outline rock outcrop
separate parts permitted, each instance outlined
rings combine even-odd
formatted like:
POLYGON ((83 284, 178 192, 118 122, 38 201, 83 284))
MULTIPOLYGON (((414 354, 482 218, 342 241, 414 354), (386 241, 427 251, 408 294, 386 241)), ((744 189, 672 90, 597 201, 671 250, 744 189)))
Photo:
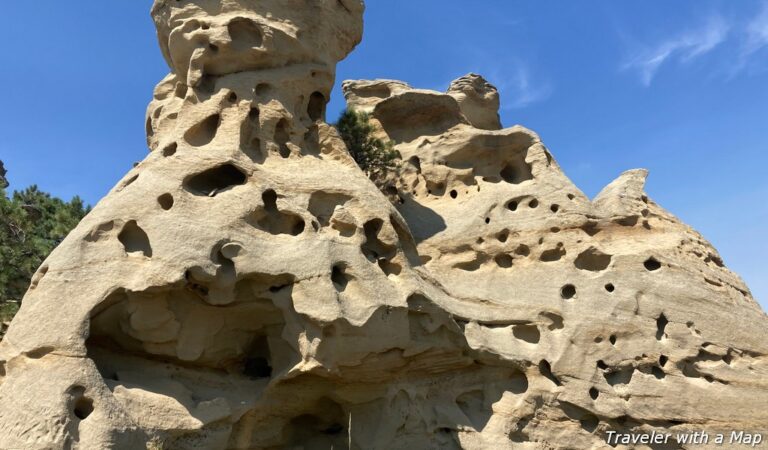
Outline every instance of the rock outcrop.
POLYGON ((604 448, 608 431, 766 431, 768 395, 768 320, 738 276, 728 271, 711 245, 645 195, 643 170, 626 172, 591 201, 569 181, 535 133, 518 126, 501 130, 498 91, 476 74, 455 81, 447 93, 415 89, 394 80, 348 82, 343 86, 350 106, 369 112, 380 136, 396 141, 403 162, 390 188, 394 205, 358 169, 335 130, 324 122, 325 106, 335 79, 335 66, 361 39, 363 6, 359 0, 280 1, 276 0, 157 0, 153 10, 162 49, 173 72, 159 84, 147 114, 148 157, 120 181, 41 266, 0 349, 0 448, 49 449, 227 449, 604 448))

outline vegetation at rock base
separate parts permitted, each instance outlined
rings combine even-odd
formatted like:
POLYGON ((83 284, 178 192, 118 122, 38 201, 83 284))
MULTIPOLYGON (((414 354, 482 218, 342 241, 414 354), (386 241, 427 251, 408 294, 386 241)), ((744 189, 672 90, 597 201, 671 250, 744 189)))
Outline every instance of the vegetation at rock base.
POLYGON ((0 322, 10 320, 17 310, 20 302, 29 285, 32 276, 43 261, 90 210, 78 196, 67 202, 41 191, 35 185, 11 195, 7 193, 5 183, 0 183, 0 322))
POLYGON ((343 111, 335 125, 346 145, 350 154, 359 166, 374 183, 382 189, 387 176, 397 168, 400 156, 394 148, 394 143, 376 138, 373 134, 374 128, 367 113, 347 109, 343 111))

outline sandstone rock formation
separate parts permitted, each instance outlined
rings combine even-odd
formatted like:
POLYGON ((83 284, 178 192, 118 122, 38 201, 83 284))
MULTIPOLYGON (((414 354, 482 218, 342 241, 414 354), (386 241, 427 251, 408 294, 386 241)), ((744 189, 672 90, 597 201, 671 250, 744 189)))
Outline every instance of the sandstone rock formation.
POLYGON ((763 334, 768 320, 739 278, 725 268, 716 251, 701 236, 650 200, 643 191, 645 171, 627 171, 591 202, 564 175, 537 135, 521 127, 500 129, 497 90, 476 74, 457 80, 446 93, 413 89, 404 83, 387 80, 345 83, 345 94, 351 107, 369 111, 380 135, 395 141, 404 161, 390 188, 395 206, 358 170, 335 131, 323 121, 337 63, 361 39, 363 7, 359 0, 172 0, 158 0, 153 9, 162 48, 173 72, 158 85, 146 118, 150 153, 94 209, 40 268, 0 349, 0 449, 239 449, 604 448, 607 431, 768 429, 768 341, 763 334))

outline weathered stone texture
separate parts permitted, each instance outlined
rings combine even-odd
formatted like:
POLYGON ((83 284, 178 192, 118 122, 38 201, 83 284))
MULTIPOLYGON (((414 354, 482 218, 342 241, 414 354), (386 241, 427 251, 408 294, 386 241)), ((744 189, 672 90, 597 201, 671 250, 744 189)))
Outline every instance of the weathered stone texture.
POLYGON ((157 86, 146 117, 150 155, 126 175, 41 266, 0 349, 0 449, 238 449, 605 448, 606 431, 768 430, 768 320, 739 277, 728 270, 710 244, 644 194, 645 170, 627 171, 591 201, 566 177, 537 135, 523 127, 500 128, 498 90, 476 74, 457 79, 447 93, 415 89, 391 80, 345 82, 344 91, 351 107, 369 112, 379 136, 396 141, 403 162, 389 189, 394 205, 357 168, 334 129, 324 122, 325 106, 335 79, 335 65, 361 40, 363 7, 359 0, 158 0, 153 10, 163 52, 173 72, 157 86))

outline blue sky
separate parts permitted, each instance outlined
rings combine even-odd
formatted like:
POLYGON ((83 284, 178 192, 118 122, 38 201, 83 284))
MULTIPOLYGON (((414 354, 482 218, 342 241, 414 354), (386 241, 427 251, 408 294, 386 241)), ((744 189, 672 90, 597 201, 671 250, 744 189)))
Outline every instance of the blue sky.
MULTIPOLYGON (((339 67, 338 78, 397 78, 418 87, 445 90, 451 80, 469 72, 482 73, 500 88, 502 96, 502 118, 505 125, 522 124, 539 133, 572 180, 591 197, 625 169, 644 167, 651 171, 647 192, 660 204, 703 233, 719 249, 728 265, 745 278, 758 299, 768 310, 768 176, 764 175, 768 161, 768 0, 728 0, 597 0, 590 2, 515 0, 368 0, 364 43, 339 67)), ((0 157, 6 164, 13 189, 36 184, 60 197, 79 195, 91 203, 97 202, 147 150, 144 137, 144 112, 154 85, 169 71, 160 55, 149 16, 150 0, 7 2, 3 7, 4 68, 0 72, 3 100, 0 110, 0 157)), ((329 119, 338 115, 344 104, 338 88, 330 104, 329 119)))

